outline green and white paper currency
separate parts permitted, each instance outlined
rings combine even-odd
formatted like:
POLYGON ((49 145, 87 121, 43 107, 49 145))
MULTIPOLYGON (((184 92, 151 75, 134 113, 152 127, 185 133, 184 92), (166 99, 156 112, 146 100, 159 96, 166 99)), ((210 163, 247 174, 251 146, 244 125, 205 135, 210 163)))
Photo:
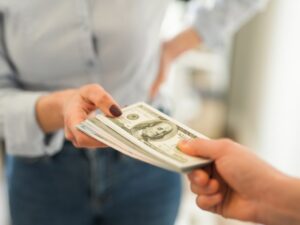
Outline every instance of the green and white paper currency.
POLYGON ((175 120, 155 109, 145 103, 137 103, 122 109, 123 115, 117 118, 109 118, 100 114, 93 118, 87 120, 78 125, 79 129, 88 135, 129 156, 153 165, 169 170, 179 172, 187 172, 195 168, 201 167, 211 162, 210 160, 189 156, 180 151, 177 147, 178 142, 183 139, 206 138, 205 136, 189 128, 175 120))

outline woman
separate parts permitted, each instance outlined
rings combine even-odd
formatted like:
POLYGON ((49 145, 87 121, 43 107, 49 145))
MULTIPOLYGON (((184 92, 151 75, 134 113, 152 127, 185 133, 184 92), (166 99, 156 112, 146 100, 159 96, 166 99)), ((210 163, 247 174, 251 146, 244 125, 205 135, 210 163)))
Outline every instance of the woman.
POLYGON ((6 151, 8 155, 7 168, 10 208, 13 225, 26 225, 41 224, 46 225, 119 224, 173 224, 177 213, 180 194, 180 180, 178 175, 152 167, 128 158, 80 133, 75 126, 95 110, 99 109, 109 116, 121 116, 120 106, 146 100, 149 94, 154 98, 171 62, 184 52, 198 45, 201 39, 211 46, 219 46, 229 27, 235 27, 251 13, 257 10, 261 1, 237 0, 219 1, 214 9, 206 8, 200 9, 194 25, 164 45, 161 52, 159 36, 160 26, 166 9, 170 1, 154 0, 107 1, 79 0, 70 1, 52 0, 0 0, 1 14, 0 103, 0 137, 4 140, 6 151), (227 18, 225 25, 219 17, 227 18), (95 152, 94 148, 103 148, 95 152))

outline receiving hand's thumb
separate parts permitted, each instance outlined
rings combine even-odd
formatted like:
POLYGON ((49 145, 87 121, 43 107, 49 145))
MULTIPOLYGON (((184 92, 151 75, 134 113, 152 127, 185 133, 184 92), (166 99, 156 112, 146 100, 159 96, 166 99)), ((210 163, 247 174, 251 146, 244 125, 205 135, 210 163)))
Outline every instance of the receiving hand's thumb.
POLYGON ((192 139, 190 140, 184 140, 180 142, 179 141, 178 147, 185 153, 189 155, 212 159, 213 160, 217 159, 222 151, 222 144, 223 140, 219 140, 199 139, 192 139))

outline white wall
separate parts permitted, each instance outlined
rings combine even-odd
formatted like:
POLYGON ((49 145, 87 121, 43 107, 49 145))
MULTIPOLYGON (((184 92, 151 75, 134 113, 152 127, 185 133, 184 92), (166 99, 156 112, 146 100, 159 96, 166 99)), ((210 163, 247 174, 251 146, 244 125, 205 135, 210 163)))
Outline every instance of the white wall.
POLYGON ((267 11, 252 22, 238 35, 233 65, 234 81, 231 101, 233 108, 231 112, 231 124, 238 132, 238 136, 242 142, 256 148, 263 157, 279 168, 291 174, 300 176, 300 144, 298 140, 300 139, 300 1, 288 0, 272 0, 267 11))
POLYGON ((266 64, 266 74, 269 88, 266 89, 265 96, 262 107, 262 115, 260 119, 262 133, 261 144, 262 152, 267 156, 270 161, 282 169, 292 174, 300 176, 300 164, 298 161, 300 158, 300 145, 299 141, 300 137, 300 55, 300 1, 287 0, 276 1, 276 6, 274 15, 273 33, 270 39, 270 47, 269 58, 266 64))

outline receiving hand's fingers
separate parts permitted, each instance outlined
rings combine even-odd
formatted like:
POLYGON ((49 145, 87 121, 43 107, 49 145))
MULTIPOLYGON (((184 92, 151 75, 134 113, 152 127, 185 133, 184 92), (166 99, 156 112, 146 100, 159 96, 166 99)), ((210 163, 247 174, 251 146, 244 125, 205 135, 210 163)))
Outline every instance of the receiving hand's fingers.
POLYGON ((89 85, 85 86, 80 89, 80 94, 83 99, 88 102, 93 104, 98 108, 105 114, 112 117, 117 117, 122 115, 122 112, 120 108, 114 99, 99 85, 93 84, 94 85, 89 85))
POLYGON ((198 185, 203 186, 207 185, 207 184, 209 180, 209 176, 206 171, 199 169, 201 170, 196 170, 188 174, 188 177, 190 181, 196 183, 198 185))
POLYGON ((211 195, 201 195, 197 197, 196 202, 199 207, 204 210, 210 210, 214 207, 221 203, 222 201, 222 194, 218 193, 217 194, 211 195))
POLYGON ((191 184, 191 188, 192 192, 198 195, 210 195, 215 194, 219 191, 220 185, 218 181, 214 179, 211 179, 208 183, 208 184, 204 186, 200 186, 197 184, 192 182, 191 184))

